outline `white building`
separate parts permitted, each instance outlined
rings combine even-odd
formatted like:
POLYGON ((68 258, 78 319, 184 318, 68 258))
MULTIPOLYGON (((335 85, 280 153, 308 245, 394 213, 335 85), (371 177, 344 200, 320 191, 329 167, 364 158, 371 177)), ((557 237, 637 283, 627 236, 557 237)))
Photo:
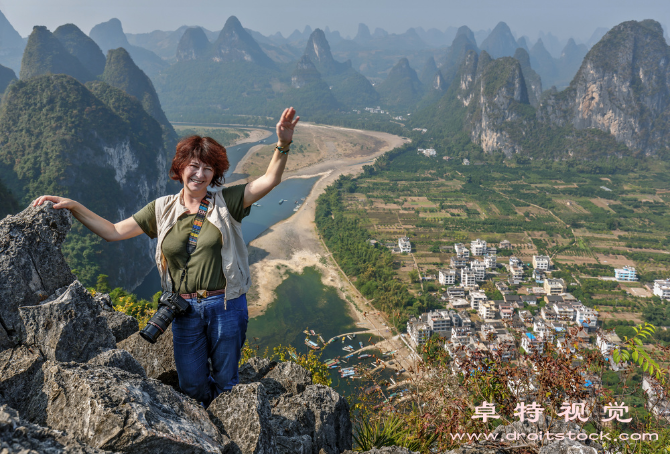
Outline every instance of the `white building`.
POLYGON ((653 294, 663 299, 670 299, 670 278, 665 280, 655 280, 654 283, 653 294))
POLYGON ((557 319, 563 321, 572 321, 574 317, 574 310, 572 304, 562 303, 553 303, 553 310, 557 315, 557 319))
POLYGON ((454 248, 458 258, 467 259, 468 259, 470 255, 470 251, 461 243, 454 244, 454 248))
POLYGON ((618 281, 637 281, 636 270, 634 267, 629 266, 625 266, 621 269, 615 269, 615 279, 618 281))
POLYGON ((565 283, 563 279, 553 279, 547 278, 544 282, 544 289, 547 295, 559 295, 565 291, 566 287, 565 283))
POLYGON ((462 268, 461 271, 461 285, 465 288, 473 288, 477 286, 476 281, 476 274, 474 270, 466 268, 462 268))
POLYGON ((515 265, 511 265, 510 267, 509 265, 509 280, 511 284, 518 284, 523 281, 523 274, 524 276, 523 268, 519 266, 515 265))
POLYGON ((467 267, 468 263, 468 259, 466 258, 461 258, 452 256, 450 259, 450 266, 453 268, 462 268, 467 267))
POLYGON ((616 333, 612 332, 601 332, 597 334, 596 341, 596 346, 600 349, 603 356, 608 358, 612 353, 620 344, 621 340, 616 333))
POLYGON ((471 247, 472 255, 475 256, 482 256, 486 254, 487 252, 487 242, 480 239, 475 239, 477 240, 471 241, 471 247))
POLYGON ((541 270, 546 271, 550 268, 550 257, 546 256, 538 255, 534 255, 532 259, 533 268, 537 270, 541 270))
POLYGON ((411 252, 411 243, 408 237, 400 237, 398 241, 399 247, 401 252, 407 252, 407 253, 411 252))
POLYGON ((428 324, 433 332, 445 332, 449 330, 452 326, 452 319, 449 311, 443 309, 432 311, 427 313, 428 324))
POLYGON ((598 316, 598 312, 595 310, 582 305, 581 307, 577 308, 576 313, 575 319, 578 324, 585 327, 585 328, 594 329, 597 327, 598 316))
POLYGON ((521 346, 527 353, 531 354, 536 353, 541 354, 543 351, 543 346, 544 348, 543 342, 536 337, 531 333, 525 333, 521 338, 521 346))
POLYGON ((499 244, 499 248, 502 249, 507 249, 505 250, 511 249, 511 242, 507 240, 502 240, 499 244))
POLYGON ((522 266, 522 261, 518 258, 515 256, 510 256, 509 261, 509 266, 522 266))
POLYGON ((510 304, 505 304, 500 304, 499 307, 499 311, 502 319, 505 320, 510 320, 513 318, 514 310, 513 306, 510 304))
POLYGON ((475 277, 476 281, 483 281, 485 280, 486 272, 486 267, 484 263, 477 260, 473 260, 470 264, 470 268, 475 272, 475 277))
POLYGON ((456 269, 440 269, 438 273, 438 280, 441 285, 454 285, 456 278, 456 269))
POLYGON ((450 298, 464 298, 465 296, 465 291, 463 287, 461 286, 453 286, 455 287, 450 287, 447 289, 447 293, 450 298))
POLYGON ((414 342, 417 345, 421 345, 425 343, 430 337, 432 335, 432 331, 428 323, 422 321, 412 317, 407 323, 407 332, 409 336, 414 342))
POLYGON ((495 254, 491 255, 490 252, 488 255, 484 256, 484 261, 486 269, 495 269, 497 266, 497 257, 495 254))
POLYGON ((418 148, 418 152, 422 153, 423 154, 427 157, 432 157, 436 156, 436 150, 432 148, 426 149, 418 148))
POLYGON ((484 320, 488 320, 495 319, 496 311, 495 304, 491 301, 487 301, 480 304, 478 310, 478 315, 484 320))
POLYGON ((483 292, 476 291, 472 291, 469 295, 470 301, 470 307, 474 310, 478 310, 480 305, 480 304, 485 303, 488 299, 485 293, 483 292))

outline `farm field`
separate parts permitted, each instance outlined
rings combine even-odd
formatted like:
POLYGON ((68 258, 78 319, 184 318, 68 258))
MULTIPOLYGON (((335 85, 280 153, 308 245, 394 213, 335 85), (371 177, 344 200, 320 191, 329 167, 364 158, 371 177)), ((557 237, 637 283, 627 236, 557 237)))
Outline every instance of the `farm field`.
MULTIPOLYGON (((512 243, 512 251, 498 251, 498 269, 487 277, 494 280, 506 280, 506 256, 513 254, 529 265, 534 254, 549 255, 555 267, 550 276, 564 278, 579 294, 584 282, 597 281, 585 302, 602 312, 614 314, 625 311, 635 315, 639 319, 659 303, 645 285, 670 277, 670 197, 666 165, 661 163, 629 169, 615 163, 612 167, 568 165, 563 168, 555 163, 480 162, 475 165, 464 165, 459 161, 424 157, 408 146, 390 159, 381 159, 373 166, 367 166, 364 174, 344 184, 342 193, 345 215, 357 220, 381 246, 397 247, 399 237, 408 236, 412 245, 412 254, 394 254, 396 273, 415 295, 442 290, 435 280, 418 280, 411 270, 417 270, 422 277, 436 276, 439 269, 448 267, 455 243, 466 243, 479 238, 495 245, 506 239, 512 243), (640 282, 622 285, 612 280, 615 268, 635 266, 640 282)), ((524 294, 529 283, 517 290, 524 294)))

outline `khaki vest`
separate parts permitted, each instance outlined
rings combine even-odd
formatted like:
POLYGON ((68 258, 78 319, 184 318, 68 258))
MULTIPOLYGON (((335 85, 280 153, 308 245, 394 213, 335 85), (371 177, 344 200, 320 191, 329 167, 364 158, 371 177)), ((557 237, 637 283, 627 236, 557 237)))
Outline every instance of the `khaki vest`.
MULTIPOLYGON (((222 191, 213 192, 213 199, 207 212, 206 219, 220 230, 222 237, 222 269, 226 282, 224 305, 226 300, 236 298, 247 292, 251 285, 250 272, 248 261, 248 252, 242 235, 241 224, 230 215, 221 192, 222 191)), ((156 263, 161 279, 162 290, 171 292, 173 287, 166 261, 162 253, 162 242, 181 215, 187 211, 185 206, 180 202, 180 193, 156 199, 155 210, 158 234, 158 239, 155 256, 156 263)))

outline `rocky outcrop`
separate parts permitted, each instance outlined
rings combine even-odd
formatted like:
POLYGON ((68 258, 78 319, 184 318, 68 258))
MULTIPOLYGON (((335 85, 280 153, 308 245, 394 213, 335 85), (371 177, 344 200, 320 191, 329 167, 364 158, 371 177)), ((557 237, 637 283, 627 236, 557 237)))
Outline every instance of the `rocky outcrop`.
POLYGON ((173 348, 172 325, 170 325, 165 333, 160 336, 155 344, 151 344, 145 340, 136 332, 118 344, 118 348, 129 352, 140 364, 149 378, 157 379, 163 383, 178 389, 178 378, 174 361, 173 348))
POLYGON ((19 214, 0 221, 0 348, 6 348, 19 343, 24 336, 23 322, 19 314, 19 307, 37 305, 61 288, 70 285, 75 279, 60 252, 60 248, 70 227, 72 221, 69 212, 65 210, 54 210, 46 207, 30 207, 19 214))
POLYGON ((639 22, 631 21, 622 23, 611 29, 587 54, 577 74, 567 89, 543 100, 537 115, 543 122, 559 126, 571 125, 578 129, 596 128, 609 133, 629 148, 648 155, 657 153, 670 147, 670 67, 670 48, 664 39, 661 25, 652 19, 639 22))
POLYGON ((3 93, 9 85, 12 82, 17 79, 15 72, 10 68, 0 65, 0 93, 3 93))
POLYGON ((402 447, 393 446, 391 447, 374 448, 368 451, 346 451, 341 454, 418 454, 418 452, 414 452, 402 447))
POLYGON ((321 81, 321 75, 309 57, 305 53, 298 62, 294 71, 291 76, 291 86, 294 88, 299 89, 308 84, 321 81))
POLYGON ((518 45, 508 25, 504 22, 499 22, 489 35, 481 44, 480 49, 486 51, 494 58, 498 58, 506 56, 513 56, 518 46, 518 45))
POLYGON ((21 419, 18 412, 6 405, 1 405, 0 410, 0 452, 10 454, 30 454, 34 453, 45 454, 97 454, 110 453, 105 451, 85 445, 71 436, 58 431, 45 428, 27 422, 21 419))
POLYGON ((542 95, 542 80, 538 73, 533 70, 530 63, 530 58, 528 52, 522 48, 517 48, 514 54, 514 58, 519 61, 526 85, 529 102, 532 106, 537 108, 539 104, 539 101, 542 95))
POLYGON ((383 102, 387 105, 397 107, 407 107, 415 105, 421 97, 423 93, 423 87, 415 70, 411 67, 407 58, 401 58, 395 66, 391 70, 388 76, 384 81, 377 85, 377 90, 380 94, 383 102))

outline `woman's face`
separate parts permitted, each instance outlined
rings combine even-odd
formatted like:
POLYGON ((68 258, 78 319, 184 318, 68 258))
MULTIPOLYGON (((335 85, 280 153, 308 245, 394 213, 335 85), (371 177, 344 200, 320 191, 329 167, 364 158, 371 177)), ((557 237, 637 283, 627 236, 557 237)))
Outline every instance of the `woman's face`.
POLYGON ((213 167, 203 163, 196 159, 193 159, 184 169, 182 173, 182 179, 186 188, 194 192, 197 192, 210 185, 214 175, 213 167))

